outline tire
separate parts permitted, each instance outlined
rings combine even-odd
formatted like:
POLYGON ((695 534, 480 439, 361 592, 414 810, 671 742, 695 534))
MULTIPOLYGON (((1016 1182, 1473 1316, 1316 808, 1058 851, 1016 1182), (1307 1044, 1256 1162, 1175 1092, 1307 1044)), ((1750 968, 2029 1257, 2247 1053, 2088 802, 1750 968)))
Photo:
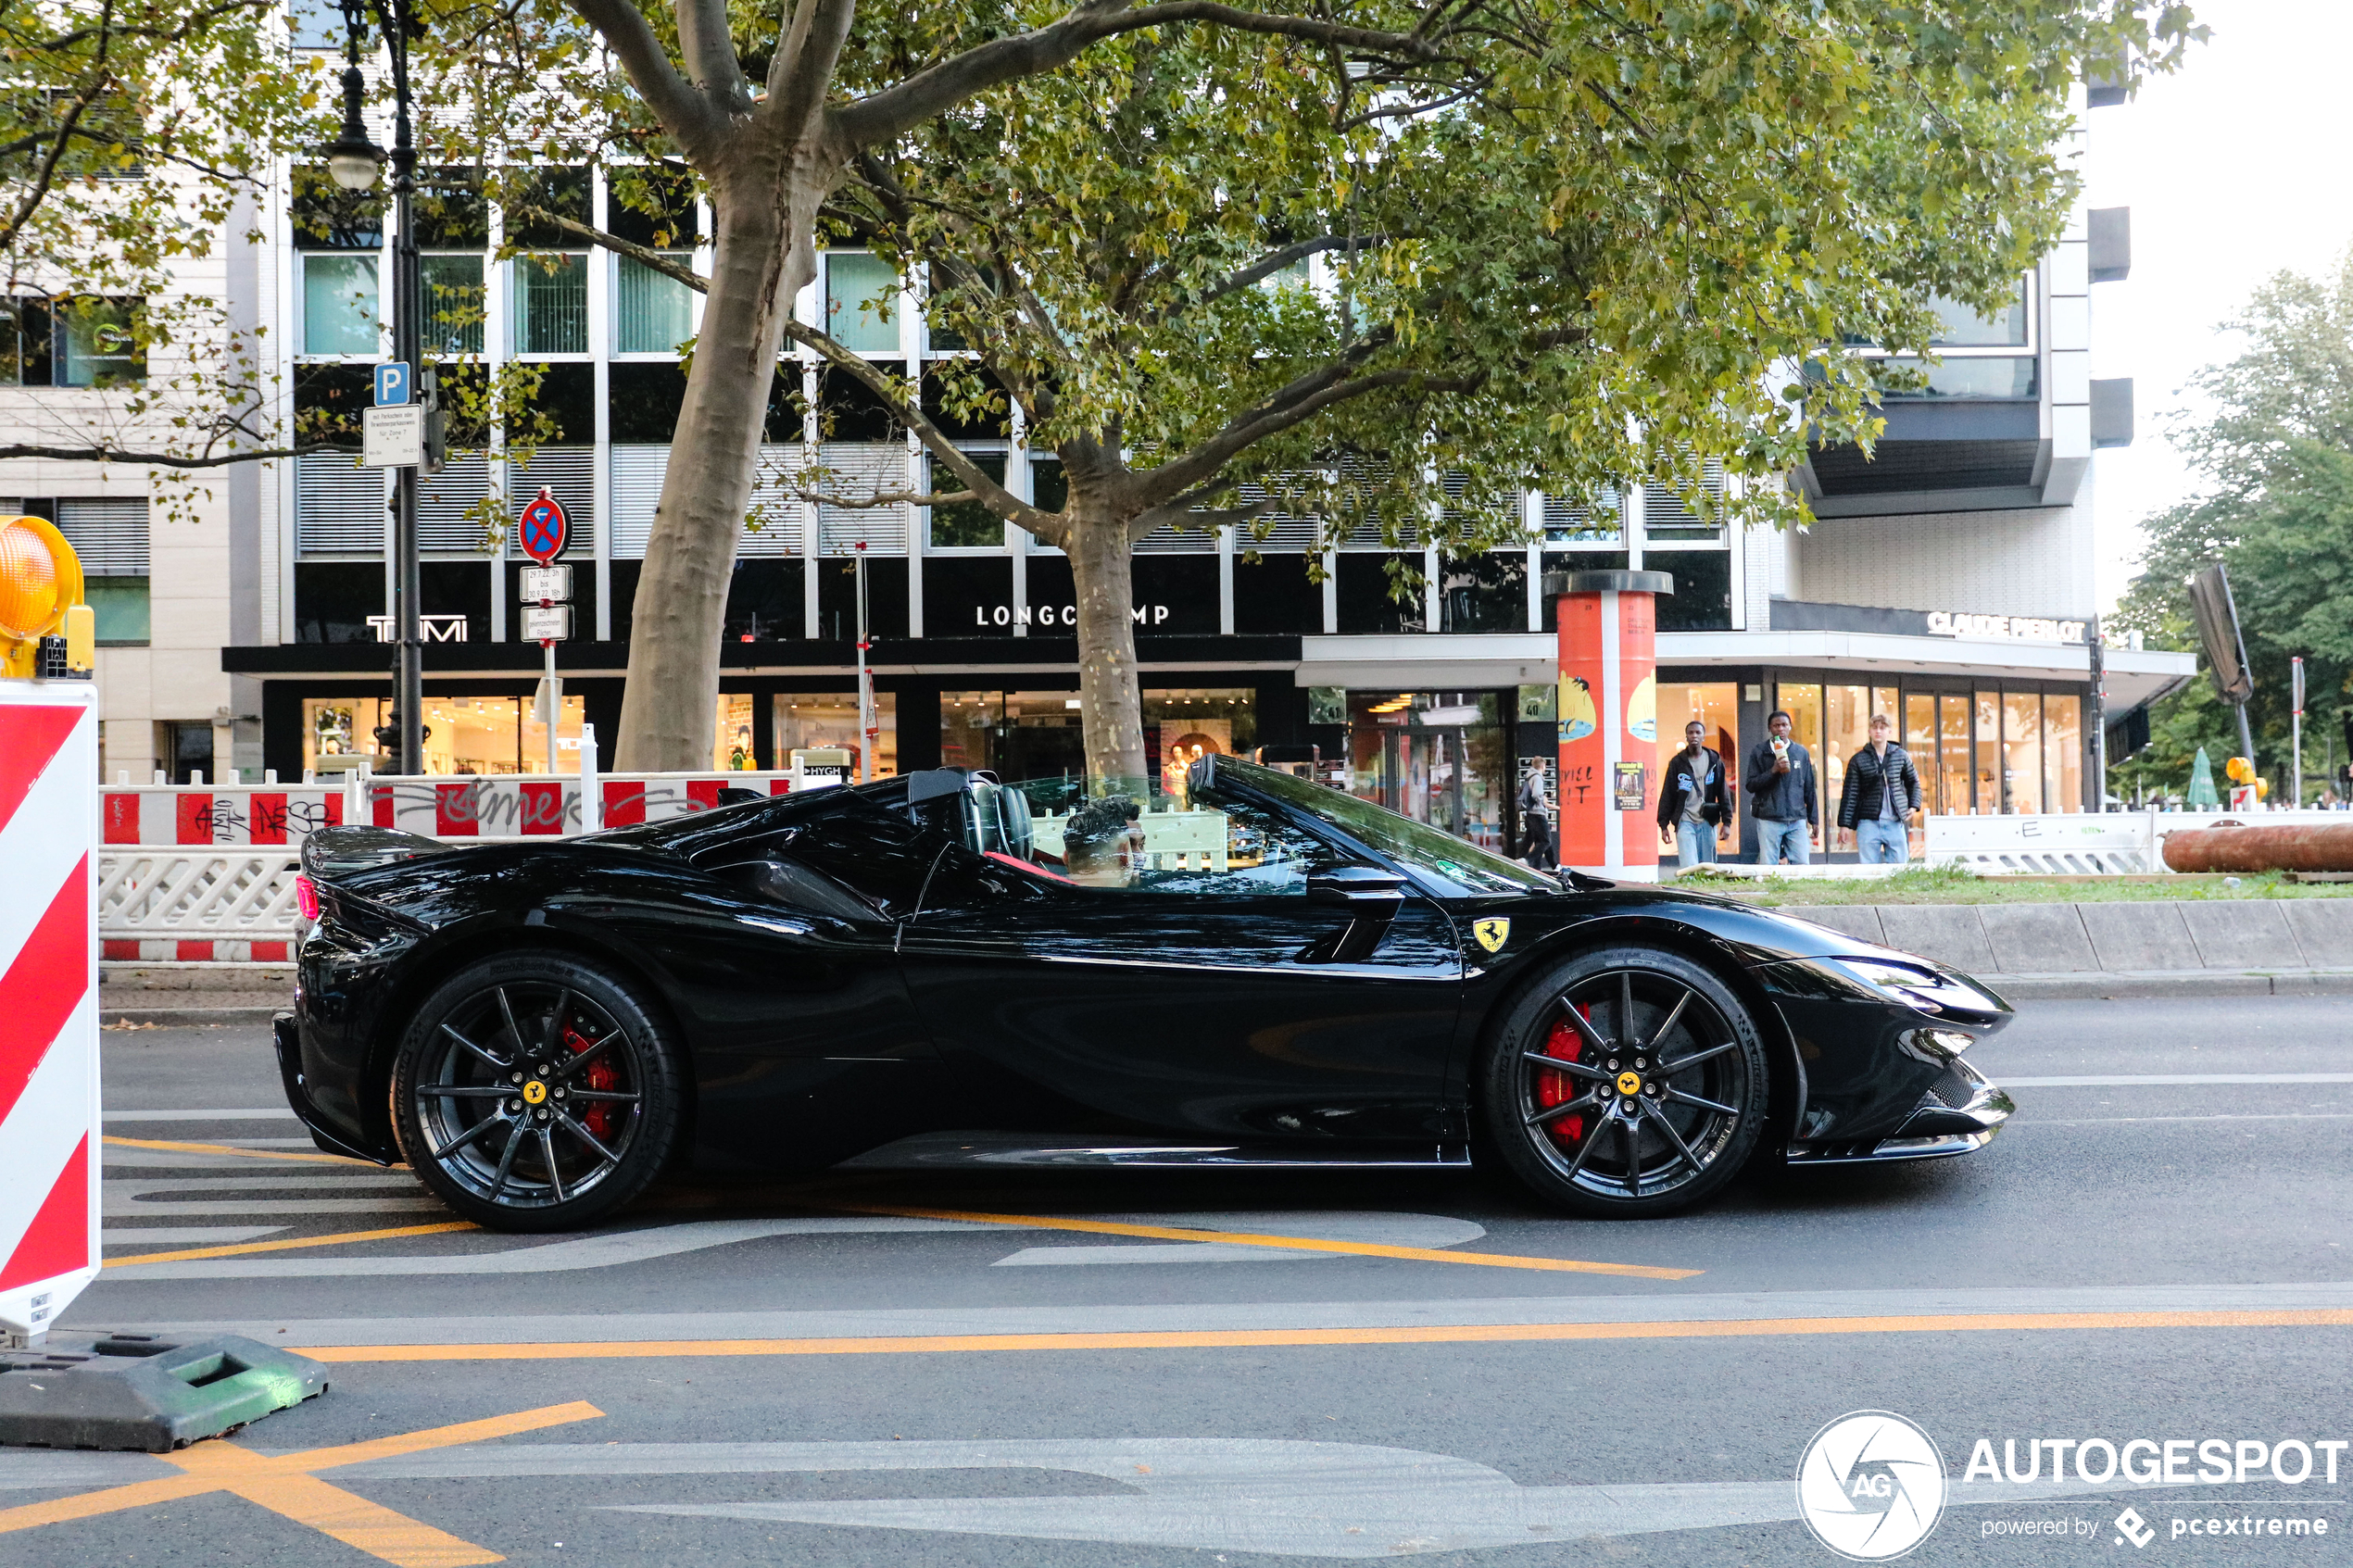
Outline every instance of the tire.
POLYGON ((684 1054, 673 1031, 636 987, 573 958, 550 952, 520 952, 485 960, 449 977, 426 998, 397 1047, 391 1076, 392 1119, 410 1170, 454 1212, 486 1228, 511 1233, 580 1229, 601 1220, 641 1194, 663 1166, 679 1135, 684 1054))
POLYGON ((1738 997, 1706 968, 1669 949, 1630 946, 1594 950, 1566 960, 1545 973, 1507 1009, 1488 1043, 1476 1086, 1486 1143, 1526 1187, 1553 1206, 1589 1218, 1642 1218, 1670 1214, 1704 1201, 1732 1179, 1753 1153, 1765 1128, 1771 1085, 1763 1035, 1738 997))

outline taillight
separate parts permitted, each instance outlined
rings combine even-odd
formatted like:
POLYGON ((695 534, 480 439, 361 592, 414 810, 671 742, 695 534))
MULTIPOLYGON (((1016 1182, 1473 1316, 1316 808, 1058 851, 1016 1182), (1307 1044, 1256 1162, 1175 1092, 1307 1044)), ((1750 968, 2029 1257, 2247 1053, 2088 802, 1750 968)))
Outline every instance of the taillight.
POLYGON ((306 922, 318 922, 321 912, 321 905, 315 884, 306 875, 297 875, 295 880, 295 896, 299 917, 306 922))

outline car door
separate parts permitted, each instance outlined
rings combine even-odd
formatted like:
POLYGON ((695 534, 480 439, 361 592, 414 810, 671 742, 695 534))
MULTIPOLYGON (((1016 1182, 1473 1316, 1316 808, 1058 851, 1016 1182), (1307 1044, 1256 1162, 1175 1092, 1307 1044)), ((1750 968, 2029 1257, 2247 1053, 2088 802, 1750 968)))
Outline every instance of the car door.
POLYGON ((638 934, 688 994, 698 1026, 698 1145, 707 1162, 753 1168, 822 1165, 897 1137, 942 1126, 955 1102, 928 1031, 912 1005, 895 953, 900 922, 913 912, 941 839, 865 802, 845 797, 842 809, 697 859, 709 880, 691 907, 638 934))
POLYGON ((1441 1137, 1441 1088, 1463 977, 1452 921, 1436 903, 1277 809, 1238 800, 1220 803, 1188 823, 1188 843, 1216 846, 1171 854, 1149 849, 1154 821, 1144 818, 1145 863, 1122 885, 1079 885, 969 846, 950 846, 935 867, 919 912, 901 931, 900 954, 916 1006, 950 1066, 975 1096, 975 1121, 1098 1130, 1121 1127, 1232 1139, 1418 1145, 1441 1137))

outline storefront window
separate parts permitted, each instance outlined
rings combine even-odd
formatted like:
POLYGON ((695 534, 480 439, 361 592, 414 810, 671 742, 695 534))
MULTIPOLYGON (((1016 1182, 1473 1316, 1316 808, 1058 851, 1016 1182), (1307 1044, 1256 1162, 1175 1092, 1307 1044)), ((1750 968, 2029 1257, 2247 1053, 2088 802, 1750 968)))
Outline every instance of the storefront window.
POLYGON ((1970 753, 1970 698, 1957 693, 1940 696, 1939 770, 1941 778, 1940 810, 1952 814, 1971 814, 1974 810, 1970 753))
POLYGON ((1910 693, 1904 697, 1900 731, 1905 746, 1912 758, 1922 785, 1924 809, 1932 812, 1943 810, 1938 767, 1935 714, 1936 698, 1932 694, 1910 693))
MULTIPOLYGON (((857 699, 854 691, 836 694, 777 693, 773 698, 774 755, 777 768, 789 769, 793 750, 829 747, 848 749, 852 755, 852 777, 857 777, 865 748, 858 720, 857 699)), ((890 777, 897 774, 896 694, 876 692, 874 698, 877 729, 872 779, 890 777)), ((749 697, 742 697, 744 725, 750 724, 749 697)))
POLYGON ((2044 750, 2049 783, 2046 809, 2058 812, 2076 812, 2083 809, 2082 698, 2074 695, 2046 695, 2044 698, 2044 750))
POLYGON ((2004 812, 2011 814, 2036 814, 2045 810, 2042 757, 2042 699, 2039 693, 2006 693, 2003 701, 2003 762, 2004 812))
MULTIPOLYGON (((424 766, 428 773, 457 775, 543 773, 547 770, 545 726, 531 717, 532 699, 527 696, 427 696, 425 703, 424 766)), ((389 722, 391 705, 385 698, 327 698, 304 699, 303 765, 306 771, 318 769, 320 757, 352 754, 370 757, 376 771, 386 766, 373 732, 389 722)), ((582 696, 564 697, 557 734, 559 772, 576 772, 585 709, 582 696)))
POLYGON ((1856 753, 1869 743, 1869 687, 1831 684, 1825 688, 1826 714, 1826 742, 1818 761, 1823 813, 1834 822, 1843 796, 1846 765, 1856 753))
POLYGON ((719 771, 749 771, 757 768, 753 724, 753 699, 749 694, 721 694, 716 699, 713 769, 719 771))
MULTIPOLYGON (((1777 686, 1777 707, 1792 714, 1792 738, 1805 746, 1815 760, 1818 809, 1834 810, 1834 796, 1826 802, 1820 798, 1831 788, 1823 743, 1823 686, 1812 684, 1781 684, 1777 686)), ((1817 850, 1820 849, 1820 823, 1818 820, 1811 825, 1810 835, 1817 850)))
POLYGON ((1982 690, 1975 693, 1976 711, 1975 743, 1976 748, 1975 810, 1980 814, 2001 814, 2002 809, 2000 743, 2000 700, 1998 692, 1982 690))
POLYGON ((1246 689, 1202 689, 1147 690, 1141 694, 1148 761, 1155 766, 1162 791, 1182 801, 1187 797, 1186 781, 1190 765, 1208 755, 1248 756, 1255 745, 1254 693, 1246 689))
POLYGON ((1503 809, 1504 793, 1513 786, 1506 731, 1500 718, 1507 699, 1487 692, 1449 693, 1351 692, 1351 793, 1500 854, 1504 848, 1503 809))

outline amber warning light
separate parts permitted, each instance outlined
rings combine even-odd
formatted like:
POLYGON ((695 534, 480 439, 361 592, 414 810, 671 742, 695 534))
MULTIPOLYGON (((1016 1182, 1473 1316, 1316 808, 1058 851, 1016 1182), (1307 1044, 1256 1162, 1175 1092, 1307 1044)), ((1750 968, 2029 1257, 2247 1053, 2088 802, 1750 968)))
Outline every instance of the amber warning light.
POLYGON ((53 523, 33 516, 0 516, 0 673, 19 678, 88 672, 94 665, 94 627, 93 611, 83 601, 83 575, 76 554, 53 523))

